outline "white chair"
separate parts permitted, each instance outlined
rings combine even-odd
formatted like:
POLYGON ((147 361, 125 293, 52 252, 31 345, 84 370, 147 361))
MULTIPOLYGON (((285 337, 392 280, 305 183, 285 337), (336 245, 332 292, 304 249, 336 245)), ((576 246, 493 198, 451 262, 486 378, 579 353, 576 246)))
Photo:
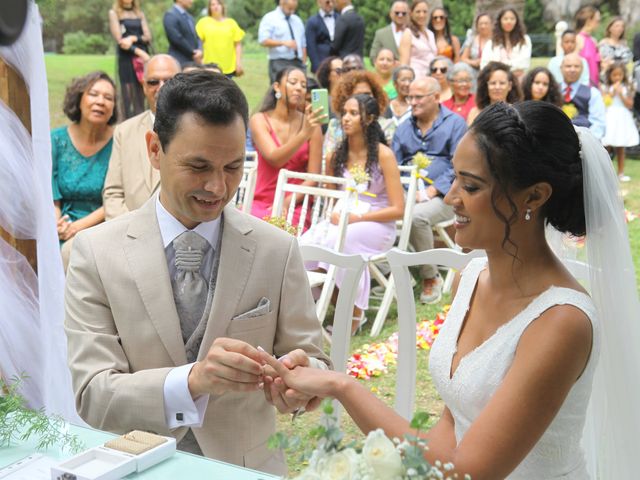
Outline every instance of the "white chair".
POLYGON ((235 195, 235 205, 245 213, 250 213, 254 196, 257 177, 257 162, 245 161, 244 166, 243 175, 235 195))
MULTIPOLYGON (((405 207, 402 219, 396 222, 398 241, 396 248, 403 251, 408 250, 413 210, 416 201, 417 183, 418 178, 416 175, 417 167, 413 165, 409 166, 399 166, 400 174, 406 174, 401 176, 401 182, 407 189, 407 194, 405 200, 405 207)), ((379 262, 386 261, 386 254, 372 256, 369 260, 369 267, 371 275, 385 290, 372 327, 371 336, 376 337, 380 334, 389 310, 395 296, 395 283, 392 275, 385 276, 378 266, 379 262)))
MULTIPOLYGON (((436 224, 432 227, 434 234, 434 242, 441 242, 448 248, 458 251, 462 251, 462 250, 449 235, 447 231, 454 223, 454 218, 436 224)), ((455 275, 455 270, 451 268, 448 268, 445 277, 443 285, 443 293, 448 293, 451 289, 455 275)))
MULTIPOLYGON (((279 173, 272 211, 272 217, 284 217, 288 225, 293 226, 297 237, 301 236, 304 230, 306 220, 310 220, 311 228, 328 228, 328 223, 338 201, 342 201, 346 206, 352 193, 346 189, 347 183, 346 178, 307 173, 293 172, 282 168, 279 173), (292 179, 315 182, 315 186, 290 183, 292 179), (292 195, 287 212, 283 211, 284 202, 286 195, 292 195), (297 205, 301 205, 298 222, 294 225, 294 213, 297 205)), ((335 284, 335 266, 331 265, 326 273, 314 272, 309 272, 309 280, 312 287, 323 285, 321 295, 316 305, 316 312, 320 322, 323 323, 331 298, 335 284)), ((331 249, 339 253, 344 245, 348 221, 348 209, 342 208, 340 212, 336 242, 331 249)), ((316 233, 321 236, 321 231, 316 233)))
POLYGON ((399 328, 398 341, 397 374, 395 408, 396 412, 408 420, 412 418, 415 393, 416 369, 417 362, 416 343, 416 308, 409 267, 418 265, 429 264, 442 266, 462 270, 471 259, 485 255, 483 251, 474 251, 467 254, 451 249, 436 249, 413 253, 409 253, 397 249, 393 249, 387 253, 387 259, 391 267, 392 274, 395 280, 398 309, 398 324, 399 328))

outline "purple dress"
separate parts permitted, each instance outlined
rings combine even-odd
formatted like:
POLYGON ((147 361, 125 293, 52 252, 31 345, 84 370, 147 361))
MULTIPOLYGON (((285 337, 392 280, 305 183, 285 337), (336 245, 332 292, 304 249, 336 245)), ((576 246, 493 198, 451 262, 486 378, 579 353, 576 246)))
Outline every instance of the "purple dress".
MULTIPOLYGON (((385 252, 392 248, 396 237, 396 228, 395 221, 385 222, 377 222, 366 221, 349 224, 347 228, 345 242, 341 253, 350 254, 363 254, 365 258, 385 252)), ((371 206, 370 211, 376 211, 389 206, 389 200, 386 190, 384 178, 378 164, 372 171, 370 184, 367 192, 375 194, 376 198, 365 195, 359 195, 358 202, 368 202, 371 206)), ((338 230, 337 226, 329 223, 315 231, 322 231, 323 235, 314 235, 314 229, 310 230, 300 238, 300 244, 314 244, 333 249, 336 243, 338 230)), ((359 309, 367 310, 370 290, 370 274, 368 268, 365 269, 359 283, 355 304, 359 309)), ((322 269, 327 270, 330 265, 322 263, 309 263, 304 264, 308 270, 322 269)), ((336 284, 339 289, 344 277, 344 270, 338 269, 336 273, 336 284)), ((343 176, 349 179, 350 173, 345 169, 343 176)))

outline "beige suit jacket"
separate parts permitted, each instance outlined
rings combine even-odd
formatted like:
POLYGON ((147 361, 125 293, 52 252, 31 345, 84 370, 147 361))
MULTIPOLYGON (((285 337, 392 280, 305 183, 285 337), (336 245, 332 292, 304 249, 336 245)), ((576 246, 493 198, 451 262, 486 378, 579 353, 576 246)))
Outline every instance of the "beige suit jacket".
POLYGON ((154 128, 150 109, 144 112, 127 120, 116 127, 114 131, 112 152, 103 190, 103 203, 105 210, 105 219, 110 220, 125 213, 139 208, 149 199, 160 183, 160 174, 149 162, 145 138, 145 134, 154 128))
MULTIPOLYGON (((138 210, 79 233, 76 237, 67 273, 65 327, 68 339, 68 356, 79 415, 92 426, 117 433, 141 429, 182 438, 187 428, 168 431, 165 420, 163 389, 165 377, 172 368, 187 362, 155 208, 156 195, 138 210)), ((299 347, 329 365, 321 347, 321 332, 296 239, 267 223, 245 214, 228 205, 225 209, 218 278, 210 315, 198 358, 202 359, 216 337, 229 337, 242 340, 279 356, 299 347), (255 308, 263 296, 270 300, 271 312, 254 318, 233 319, 255 308)), ((263 392, 210 396, 202 428, 194 428, 194 434, 204 454, 209 457, 271 473, 282 474, 287 471, 281 453, 268 450, 265 444, 275 428, 275 409, 265 401, 263 392)))

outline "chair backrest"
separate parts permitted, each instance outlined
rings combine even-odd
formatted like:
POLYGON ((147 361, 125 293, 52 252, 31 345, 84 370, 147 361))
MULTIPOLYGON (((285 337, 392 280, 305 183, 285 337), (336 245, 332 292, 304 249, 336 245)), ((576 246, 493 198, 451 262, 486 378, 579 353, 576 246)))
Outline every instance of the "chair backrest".
POLYGON ((405 207, 402 220, 396 222, 398 233, 398 243, 397 247, 402 250, 407 250, 412 222, 412 217, 416 199, 418 179, 417 172, 418 170, 416 165, 398 166, 401 173, 401 182, 406 189, 405 207))
MULTIPOLYGON (((272 211, 272 217, 284 217, 287 223, 295 228, 296 236, 301 236, 307 226, 313 227, 321 224, 321 220, 327 220, 326 226, 339 201, 344 205, 348 205, 349 198, 352 194, 347 188, 347 180, 343 178, 316 174, 295 172, 284 169, 280 169, 272 211), (290 195, 291 199, 287 211, 284 213, 284 199, 290 195), (298 205, 300 205, 300 213, 296 224, 294 224, 294 214, 298 205), (291 180, 301 181, 304 183, 292 183, 291 180)), ((341 208, 338 225, 339 233, 334 249, 340 251, 344 243, 348 216, 348 208, 341 208)))
POLYGON ((245 213, 250 213, 254 196, 257 177, 257 162, 253 161, 245 161, 244 166, 243 175, 235 195, 235 205, 245 213))
POLYGON ((415 391, 417 357, 416 346, 416 315, 415 300, 409 270, 410 266, 429 264, 453 268, 461 271, 471 259, 485 255, 483 251, 474 251, 467 254, 451 249, 434 249, 415 253, 411 253, 394 248, 386 254, 396 285, 399 330, 398 339, 397 375, 395 408, 398 414, 407 419, 412 419, 415 391))

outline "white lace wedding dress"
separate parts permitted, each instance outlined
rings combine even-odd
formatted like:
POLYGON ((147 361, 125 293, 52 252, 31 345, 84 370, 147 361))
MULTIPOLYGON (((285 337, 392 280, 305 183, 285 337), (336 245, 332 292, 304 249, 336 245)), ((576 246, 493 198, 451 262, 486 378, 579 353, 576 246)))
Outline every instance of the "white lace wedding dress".
POLYGON ((503 380, 512 363, 519 340, 526 327, 546 310, 557 304, 570 304, 582 310, 591 320, 593 327, 593 347, 586 369, 571 389, 565 401, 554 420, 532 450, 508 478, 512 479, 543 479, 584 480, 589 478, 581 445, 581 441, 599 349, 600 332, 595 308, 589 296, 578 291, 566 288, 552 287, 541 294, 517 315, 497 330, 493 336, 462 358, 452 378, 450 376, 452 358, 456 351, 458 338, 479 274, 485 267, 486 259, 473 259, 463 273, 456 297, 439 334, 433 345, 430 357, 430 370, 435 386, 454 418, 456 441, 459 443, 470 426, 487 404, 503 380))

